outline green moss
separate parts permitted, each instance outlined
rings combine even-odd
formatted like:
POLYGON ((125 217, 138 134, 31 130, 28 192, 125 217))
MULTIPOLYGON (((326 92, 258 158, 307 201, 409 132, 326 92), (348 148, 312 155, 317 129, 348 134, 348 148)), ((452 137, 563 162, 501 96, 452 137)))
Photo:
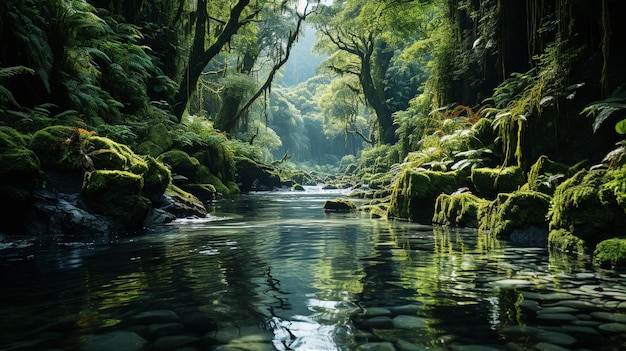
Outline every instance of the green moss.
POLYGON ((110 170, 97 170, 92 172, 86 172, 82 189, 82 196, 86 204, 96 213, 102 214, 112 218, 123 225, 124 229, 137 230, 142 228, 143 222, 148 212, 152 205, 149 199, 140 195, 143 185, 143 177, 128 171, 110 170))
POLYGON ((478 219, 477 215, 479 207, 487 205, 488 201, 480 198, 473 194, 469 193, 463 193, 454 195, 440 194, 436 199, 433 219, 433 223, 442 225, 458 227, 478 227, 478 219))
POLYGON ((598 242, 617 236, 626 235, 626 228, 622 225, 626 220, 624 210, 617 202, 614 192, 604 184, 610 184, 611 172, 604 170, 581 170, 558 186, 555 191, 548 217, 551 230, 564 229, 584 241, 589 248, 593 249, 598 242))
POLYGON ((5 126, 0 126, 0 150, 9 148, 28 147, 30 137, 26 135, 21 133, 13 128, 5 126))
POLYGON ((189 156, 186 152, 179 150, 170 150, 158 156, 157 160, 167 165, 173 174, 181 175, 187 178, 191 182, 196 182, 196 173, 199 171, 200 163, 196 158, 189 156))
POLYGON ((136 174, 141 174, 147 171, 148 167, 147 162, 141 157, 137 155, 126 145, 118 143, 108 138, 93 136, 87 138, 86 143, 85 150, 92 163, 92 167, 97 170, 118 170, 129 171, 136 174))
POLYGON ((518 191, 511 193, 502 193, 498 195, 496 199, 485 205, 480 207, 478 212, 479 222, 479 230, 484 231, 490 231, 492 235, 498 238, 509 238, 511 233, 515 229, 521 229, 533 226, 548 229, 546 217, 550 203, 550 197, 540 192, 530 191, 518 191))
POLYGON ((142 195, 150 199, 152 203, 158 203, 160 200, 166 189, 171 182, 171 174, 168 168, 162 163, 158 161, 152 156, 146 156, 146 160, 148 167, 147 171, 143 174, 144 184, 142 191, 142 195))
POLYGON ((471 172, 471 180, 476 190, 481 197, 493 199, 499 193, 508 193, 519 189, 526 182, 522 169, 516 166, 509 166, 511 167, 497 168, 474 168, 471 172))
POLYGON ((393 187, 389 212, 389 217, 401 219, 406 219, 421 222, 431 222, 433 217, 435 200, 440 193, 451 193, 457 190, 462 180, 456 172, 417 171, 413 169, 405 169, 400 175, 393 187))
POLYGON ((615 199, 617 203, 624 211, 626 214, 626 165, 624 165, 619 168, 615 170, 608 173, 606 178, 606 182, 602 186, 602 190, 606 190, 600 193, 606 195, 604 202, 611 202, 611 200, 606 198, 607 197, 611 197, 615 199))
POLYGON ((52 126, 36 131, 30 139, 29 148, 34 151, 40 161, 43 168, 48 168, 83 171, 84 167, 84 156, 80 154, 80 150, 84 148, 83 140, 78 136, 76 128, 64 126, 52 126))
POLYGON ((528 189, 535 191, 539 191, 547 194, 552 195, 557 185, 569 175, 569 167, 566 165, 552 161, 547 156, 543 155, 538 158, 538 159, 531 167, 528 173, 528 189))
POLYGON ((33 185, 42 183, 42 175, 40 169, 40 161, 33 151, 27 148, 28 138, 10 127, 0 127, 0 166, 0 181, 2 184, 11 183, 28 184, 33 185))
POLYGON ((143 176, 132 173, 132 172, 113 170, 98 170, 91 172, 86 172, 82 190, 86 196, 120 193, 127 194, 138 195, 143 187, 143 176))
POLYGON ((323 208, 326 212, 348 212, 356 210, 356 205, 351 201, 347 199, 341 198, 337 198, 339 199, 329 200, 325 201, 323 208))
POLYGON ((574 235, 569 231, 565 229, 557 229, 549 231, 548 242, 548 249, 555 250, 561 252, 584 254, 587 250, 587 247, 584 241, 578 237, 574 235))
POLYGON ((165 151, 165 149, 164 149, 155 143, 149 140, 141 142, 138 146, 137 145, 136 151, 138 154, 143 155, 149 155, 155 157, 156 157, 165 151))
POLYGON ((597 244, 593 254, 593 258, 594 264, 604 267, 611 268, 619 268, 621 269, 626 268, 626 239, 620 238, 613 238, 611 239, 605 240, 597 244))

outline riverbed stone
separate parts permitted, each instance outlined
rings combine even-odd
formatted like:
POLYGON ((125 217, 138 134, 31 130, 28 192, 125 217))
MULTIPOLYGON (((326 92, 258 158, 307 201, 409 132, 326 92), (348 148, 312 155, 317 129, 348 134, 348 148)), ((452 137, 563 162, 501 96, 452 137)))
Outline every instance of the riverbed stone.
POLYGON ((626 324, 624 323, 619 323, 613 322, 615 323, 605 323, 598 326, 598 329, 603 332, 616 333, 626 333, 626 324))
POLYGON ((565 333, 553 331, 546 331, 544 330, 537 333, 537 337, 542 340, 549 343, 562 346, 570 346, 576 343, 577 339, 570 335, 565 333))
POLYGON ((136 315, 131 318, 134 323, 141 324, 166 323, 171 322, 175 322, 179 321, 179 316, 172 310, 163 309, 161 310, 155 310, 143 312, 136 315))
POLYGON ((408 304, 406 305, 390 307, 389 309, 392 313, 396 314, 413 315, 420 311, 421 307, 420 305, 414 304, 408 304))
POLYGON ((569 351, 569 349, 556 345, 546 342, 541 342, 534 345, 533 350, 542 351, 569 351))
POLYGON ((572 321, 577 319, 577 317, 571 314, 567 313, 539 313, 536 318, 546 321, 563 322, 567 322, 572 321))
POLYGON ((116 331, 100 335, 89 335, 79 349, 82 351, 108 351, 112 350, 119 351, 140 351, 144 349, 149 342, 134 332, 124 331, 116 331))
POLYGON ((358 351, 396 351, 396 349, 392 342, 373 342, 371 343, 363 344, 358 346, 355 350, 358 351))
POLYGON ((364 310, 362 314, 363 317, 385 316, 388 316, 393 314, 391 310, 387 308, 379 307, 372 307, 364 310))
POLYGON ((610 322, 625 323, 626 323, 626 313, 616 313, 600 311, 595 311, 597 312, 591 312, 590 315, 594 318, 598 320, 610 322))
POLYGON ((157 338, 154 343, 153 348, 154 351, 163 351, 172 350, 194 343, 200 339, 197 337, 182 335, 176 335, 174 336, 165 336, 157 338))
POLYGON ((359 321, 359 324, 366 327, 373 328, 380 328, 385 329, 393 327, 393 322, 391 318, 387 316, 378 316, 367 319, 366 319, 359 321))
POLYGON ((415 316, 403 315, 399 315, 392 319, 393 327, 400 329, 415 330, 429 326, 428 323, 422 318, 415 316))

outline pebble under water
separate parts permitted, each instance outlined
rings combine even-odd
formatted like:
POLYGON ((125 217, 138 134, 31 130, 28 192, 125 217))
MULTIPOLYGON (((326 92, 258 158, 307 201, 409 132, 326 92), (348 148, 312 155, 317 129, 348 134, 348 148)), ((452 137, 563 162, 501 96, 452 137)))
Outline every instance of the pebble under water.
POLYGON ((153 228, 141 235, 103 239, 68 235, 63 238, 4 238, 0 243, 0 321, 0 350, 160 351, 227 350, 360 350, 400 351, 421 350, 485 351, 496 350, 626 350, 626 274, 592 267, 588 259, 551 254, 541 247, 523 247, 467 229, 442 228, 391 220, 371 219, 364 213, 323 213, 323 201, 346 194, 309 187, 303 192, 278 192, 243 195, 236 201, 221 202, 208 218, 180 220, 161 228, 153 228))

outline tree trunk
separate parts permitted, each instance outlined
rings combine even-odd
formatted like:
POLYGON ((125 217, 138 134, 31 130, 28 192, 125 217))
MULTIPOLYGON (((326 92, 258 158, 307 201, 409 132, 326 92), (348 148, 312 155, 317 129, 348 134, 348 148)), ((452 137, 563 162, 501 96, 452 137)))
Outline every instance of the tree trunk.
POLYGON ((191 96, 204 69, 213 58, 219 54, 224 46, 229 42, 231 38, 238 30, 242 26, 249 22, 258 11, 256 11, 242 20, 240 18, 244 10, 249 4, 250 0, 239 0, 233 7, 230 12, 230 16, 223 30, 219 35, 214 43, 206 50, 204 48, 206 29, 208 19, 206 6, 208 0, 198 0, 198 6, 196 28, 188 64, 182 81, 172 103, 174 115, 181 121, 184 113, 190 100, 191 96))

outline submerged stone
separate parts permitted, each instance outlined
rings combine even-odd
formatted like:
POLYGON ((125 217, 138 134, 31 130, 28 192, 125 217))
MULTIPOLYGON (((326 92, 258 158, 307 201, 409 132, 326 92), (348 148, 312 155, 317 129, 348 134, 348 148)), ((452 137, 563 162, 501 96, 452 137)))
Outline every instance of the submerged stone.
POLYGON ((140 351, 144 349, 148 342, 136 333, 127 331, 117 331, 101 335, 92 335, 87 337, 80 349, 82 351, 108 351, 112 350, 119 351, 140 351))

